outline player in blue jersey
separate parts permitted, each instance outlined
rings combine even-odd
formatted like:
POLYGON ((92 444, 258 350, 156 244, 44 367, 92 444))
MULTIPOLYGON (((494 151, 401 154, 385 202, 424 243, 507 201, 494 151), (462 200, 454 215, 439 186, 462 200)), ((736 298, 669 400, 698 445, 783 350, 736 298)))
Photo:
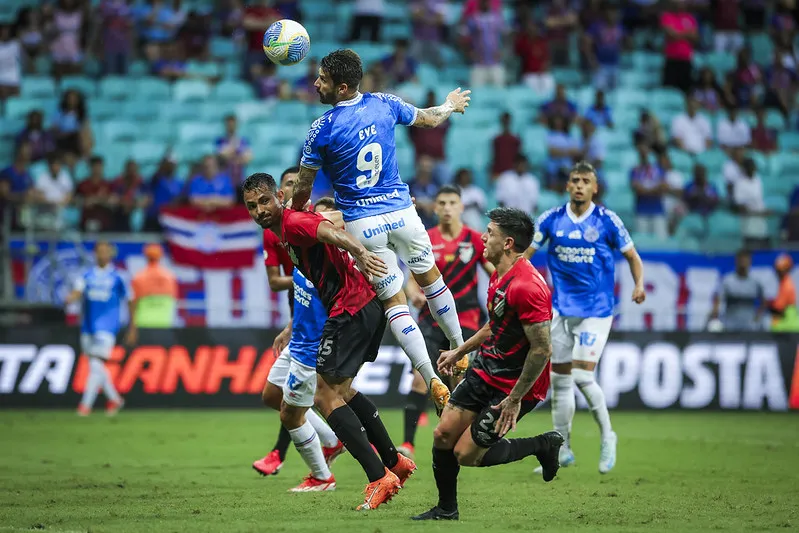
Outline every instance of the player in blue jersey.
MULTIPOLYGON (((293 443, 311 472, 297 487, 291 488, 290 492, 332 491, 337 485, 329 467, 345 448, 330 427, 313 409, 316 386, 316 371, 317 353, 324 325, 327 318, 327 312, 313 285, 296 267, 293 271, 293 316, 286 327, 276 338, 273 345, 274 350, 279 356, 270 370, 262 396, 265 404, 279 411, 282 427, 287 430, 293 443)), ((252 464, 255 470, 265 475, 278 473, 283 462, 276 468, 270 468, 270 454, 252 464)), ((320 212, 332 211, 336 208, 332 198, 323 198, 316 202, 315 211, 320 212)))
POLYGON ((77 412, 81 416, 89 416, 98 394, 102 388, 108 400, 106 411, 109 416, 114 416, 125 403, 117 391, 105 366, 105 361, 109 359, 121 324, 121 309, 126 299, 128 303, 130 320, 128 335, 132 339, 135 335, 134 310, 132 306, 133 299, 129 284, 111 262, 113 255, 113 247, 107 241, 98 241, 95 245, 96 264, 76 279, 73 290, 66 299, 67 304, 82 300, 81 334, 80 341, 83 354, 89 358, 89 373, 77 412))
POLYGON ((397 256, 405 263, 425 295, 431 312, 453 348, 464 343, 454 299, 435 263, 429 236, 412 203, 408 187, 399 176, 394 129, 396 124, 429 128, 439 126, 454 112, 463 113, 470 100, 469 91, 453 90, 443 105, 420 110, 393 95, 378 93, 359 93, 358 88, 363 75, 361 60, 353 50, 337 50, 322 58, 315 86, 322 103, 334 106, 311 125, 303 150, 299 175, 291 205, 302 206, 309 200, 317 170, 322 169, 332 183, 337 206, 342 212, 348 231, 359 239, 365 248, 379 256, 389 268, 388 274, 372 279, 374 290, 382 302, 391 331, 424 379, 439 413, 448 400, 450 391, 437 376, 427 354, 425 339, 411 315, 403 289, 404 277, 397 262, 397 256))
POLYGON ((548 265, 554 286, 552 332, 552 416, 554 426, 566 439, 560 451, 559 461, 561 466, 570 466, 575 460, 570 444, 570 429, 575 410, 574 383, 578 386, 599 426, 601 437, 599 471, 606 474, 615 465, 617 437, 612 428, 603 392, 595 380, 594 370, 608 339, 613 320, 615 273, 615 252, 619 251, 627 259, 635 284, 632 300, 640 304, 645 300, 643 264, 623 223, 613 211, 593 203, 592 198, 597 192, 597 177, 594 169, 589 163, 579 162, 571 170, 567 187, 571 199, 566 205, 548 210, 538 218, 532 245, 525 254, 529 258, 548 241, 548 265))

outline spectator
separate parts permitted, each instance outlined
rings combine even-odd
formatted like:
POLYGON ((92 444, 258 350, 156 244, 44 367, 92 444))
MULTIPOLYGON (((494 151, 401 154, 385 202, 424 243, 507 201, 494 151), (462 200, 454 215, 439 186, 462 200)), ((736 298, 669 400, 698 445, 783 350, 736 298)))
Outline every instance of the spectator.
POLYGON ((747 121, 738 116, 738 111, 736 107, 730 106, 727 110, 727 117, 721 118, 717 125, 717 140, 721 148, 728 152, 731 148, 738 147, 747 148, 751 143, 751 129, 747 121))
POLYGON ((77 160, 83 158, 92 149, 92 136, 86 110, 85 98, 81 93, 73 89, 69 89, 63 94, 58 111, 53 119, 52 128, 56 148, 64 154, 66 165, 72 168, 77 160))
POLYGON ((173 205, 177 203, 181 200, 184 187, 184 183, 178 178, 176 162, 168 153, 161 161, 157 170, 151 179, 149 195, 152 200, 148 206, 144 227, 145 231, 154 232, 160 232, 162 228, 160 224, 159 217, 161 208, 173 205))
POLYGON ((521 142, 520 138, 512 133, 511 128, 511 114, 507 111, 500 114, 501 133, 493 139, 492 144, 493 148, 492 169, 492 179, 496 179, 501 173, 513 168, 515 161, 521 150, 521 142))
POLYGON ((666 147, 666 134, 657 117, 650 113, 647 109, 641 111, 639 119, 639 123, 633 133, 633 141, 635 145, 643 144, 652 151, 656 153, 660 153, 664 151, 666 147))
POLYGON ((152 66, 152 74, 169 82, 171 82, 188 77, 187 64, 183 57, 182 49, 179 42, 171 42, 163 45, 158 53, 158 58, 153 61, 152 66))
POLYGON ((790 198, 790 202, 788 212, 783 219, 782 224, 782 237, 786 242, 793 243, 799 242, 799 186, 796 186, 793 191, 790 198))
POLYGON ((349 39, 350 42, 362 39, 364 31, 368 32, 368 36, 370 41, 375 43, 380 41, 380 34, 385 13, 385 9, 384 0, 355 0, 354 5, 354 14, 352 19, 351 28, 349 39))
POLYGON ((580 157, 582 152, 579 140, 570 135, 569 130, 563 117, 556 115, 551 120, 546 142, 549 157, 546 163, 547 172, 546 177, 547 188, 562 193, 565 189, 569 172, 576 157, 580 157))
POLYGON ((416 71, 418 67, 417 61, 409 55, 408 50, 409 44, 406 39, 398 39, 395 43, 395 48, 393 53, 380 62, 387 77, 387 81, 390 87, 396 87, 404 83, 416 80, 416 71))
POLYGON ((223 170, 232 180, 234 187, 238 188, 246 176, 246 167, 252 159, 252 151, 250 142, 246 137, 239 135, 237 119, 235 115, 231 114, 226 117, 224 123, 225 131, 225 135, 216 139, 215 143, 216 149, 216 153, 220 160, 223 170))
POLYGON ((264 61, 263 40, 263 36, 264 32, 272 23, 280 18, 280 14, 276 11, 269 7, 269 0, 252 0, 245 9, 242 24, 243 27, 246 32, 246 51, 242 71, 242 77, 250 79, 252 65, 263 65, 264 61))
MULTIPOLYGON (((667 217, 669 234, 673 234, 676 227, 679 222, 685 214, 686 208, 682 200, 685 183, 684 175, 678 170, 674 169, 668 153, 664 151, 658 155, 658 165, 664 177, 667 187, 667 191, 663 199, 664 210, 667 217)), ((696 165, 694 169, 695 176, 698 171, 698 167, 701 167, 701 171, 706 173, 703 165, 696 165)))
POLYGON ((582 137, 581 141, 582 153, 578 155, 575 159, 583 159, 590 163, 595 169, 598 175, 600 174, 606 154, 606 148, 605 144, 599 137, 595 135, 596 127, 591 121, 583 121, 581 124, 581 133, 582 137))
POLYGON ((207 211, 211 211, 220 207, 230 207, 235 201, 235 190, 229 176, 219 170, 218 162, 215 157, 210 155, 203 157, 200 173, 190 181, 188 189, 188 199, 191 205, 207 211))
POLYGON ((588 28, 584 36, 584 51, 589 64, 594 73, 593 83, 596 88, 604 91, 613 90, 618 86, 619 67, 625 35, 616 10, 611 6, 607 6, 604 11, 603 18, 588 28))
POLYGON ((134 160, 127 160, 123 173, 112 184, 112 188, 113 194, 118 198, 118 207, 116 213, 114 227, 115 231, 126 232, 132 231, 131 220, 134 211, 146 208, 149 204, 151 200, 140 173, 138 165, 134 160))
POLYGON ((38 191, 43 204, 54 207, 63 207, 69 204, 72 200, 73 193, 75 188, 71 175, 63 165, 63 156, 58 152, 51 152, 47 157, 47 165, 38 175, 36 179, 35 188, 38 191))
POLYGON ((726 99, 723 91, 716 81, 714 71, 708 67, 703 67, 699 74, 698 80, 692 93, 693 96, 697 101, 702 109, 707 111, 714 112, 718 110, 725 104, 731 104, 726 99))
POLYGON ((446 28, 445 15, 447 8, 447 3, 443 0, 414 0, 410 5, 413 33, 412 55, 418 58, 425 58, 438 67, 443 66, 440 49, 446 28))
POLYGON ((777 40, 778 36, 785 35, 792 42, 796 32, 796 22, 791 11, 791 6, 794 0, 777 0, 769 25, 769 32, 774 40, 777 40))
POLYGON ((665 35, 665 45, 664 50, 665 60, 662 85, 677 88, 688 94, 692 79, 692 60, 695 46, 699 41, 698 26, 695 17, 683 7, 683 2, 679 0, 667 0, 667 6, 661 17, 660 23, 665 35))
POLYGON ((749 49, 745 48, 738 52, 736 68, 728 77, 727 88, 728 97, 733 99, 737 106, 742 108, 751 106, 760 96, 760 85, 763 80, 763 75, 759 66, 752 61, 749 49))
POLYGON ((755 110, 756 120, 756 125, 752 131, 752 148, 755 150, 765 154, 770 154, 777 150, 778 146, 778 131, 774 128, 767 127, 765 121, 765 108, 759 107, 755 110))
POLYGON ((103 157, 93 156, 90 160, 90 175, 77 186, 77 195, 82 201, 81 223, 80 224, 81 230, 94 232, 111 231, 113 227, 114 212, 118 204, 117 198, 112 193, 111 183, 105 179, 103 157))
POLYGON ((555 85, 554 78, 550 72, 550 57, 548 40, 542 34, 536 22, 531 19, 526 19, 523 24, 523 31, 517 36, 514 47, 516 56, 520 59, 522 80, 531 90, 540 95, 548 95, 553 92, 555 85))
MULTIPOLYGON (((451 124, 450 125, 449 119, 435 128, 410 128, 409 133, 410 139, 414 146, 415 152, 415 159, 418 165, 420 158, 427 156, 433 160, 434 168, 433 172, 434 180, 440 184, 448 183, 451 179, 446 161, 446 136, 451 124)), ((431 90, 427 94, 425 107, 432 107, 437 105, 435 92, 431 90)))
POLYGON ((762 283, 751 275, 751 253, 746 250, 741 250, 735 254, 735 271, 725 274, 722 278, 713 300, 713 306, 710 316, 710 320, 717 319, 723 314, 723 326, 726 331, 755 331, 762 330, 764 312, 766 305, 762 283))
POLYGON ((201 60, 206 60, 209 52, 209 45, 212 32, 211 23, 209 16, 201 14, 194 10, 188 12, 188 14, 185 22, 178 32, 178 39, 188 59, 201 60))
POLYGON ((221 20, 221 35, 225 37, 230 37, 237 41, 241 40, 241 32, 243 28, 244 9, 242 0, 221 0, 219 8, 215 13, 215 20, 221 20))
POLYGON ((472 228, 480 228, 484 226, 484 214, 486 211, 487 200, 483 189, 473 184, 472 171, 465 168, 461 168, 456 172, 454 181, 461 189, 461 196, 464 207, 463 220, 466 225, 472 228))
POLYGON ((539 114, 539 121, 547 125, 554 118, 560 118, 564 120, 566 129, 570 127, 572 122, 578 117, 576 104, 567 98, 565 86, 561 84, 557 84, 554 99, 542 105, 539 114))
MULTIPOLYGON (((470 17, 479 12, 481 8, 482 0, 467 0, 464 4, 462 15, 462 21, 466 20, 470 17)), ((489 0, 488 2, 490 10, 496 13, 502 13, 502 0, 489 0)))
POLYGON ((514 168, 503 172, 495 182, 495 195, 497 202, 500 206, 519 209, 531 215, 536 213, 540 192, 540 185, 538 179, 530 173, 529 164, 527 158, 521 154, 516 157, 514 168))
POLYGON ((603 90, 597 90, 595 94, 595 102, 584 114, 584 119, 598 128, 600 127, 613 128, 613 122, 610 108, 605 102, 605 94, 603 90))
POLYGON ((53 62, 53 73, 57 76, 81 73, 84 53, 81 43, 88 25, 86 14, 77 0, 59 0, 53 15, 52 28, 54 36, 50 42, 50 49, 53 62))
POLYGON ((745 26, 748 32, 763 30, 766 22, 766 0, 741 0, 743 15, 745 26))
POLYGON ((127 75, 128 65, 132 51, 134 31, 133 11, 126 0, 103 0, 98 9, 101 20, 100 29, 100 42, 96 45, 102 52, 102 71, 104 75, 127 75))
POLYGON ((552 0, 551 5, 547 13, 545 20, 545 25, 547 29, 547 36, 550 46, 552 62, 555 66, 563 67, 568 66, 570 62, 569 53, 569 37, 572 31, 576 29, 579 21, 577 14, 567 3, 566 0, 552 0))
POLYGON ((30 157, 31 150, 30 145, 24 143, 17 146, 13 163, 0 172, 0 198, 3 198, 3 204, 20 205, 36 201, 40 198, 33 186, 33 181, 29 171, 30 157))
POLYGON ((19 10, 17 20, 16 28, 19 41, 22 48, 24 59, 23 63, 25 71, 29 73, 33 71, 34 62, 43 50, 43 38, 41 20, 41 15, 39 10, 31 7, 26 7, 19 10))
POLYGON ((22 72, 21 65, 22 63, 22 52, 19 41, 14 35, 14 31, 10 24, 0 22, 0 103, 9 97, 19 95, 22 72))
POLYGON ((579 25, 584 29, 590 28, 595 24, 602 21, 604 14, 604 0, 589 0, 585 6, 579 11, 579 25))
POLYGON ((788 121, 793 107, 796 88, 797 76, 795 72, 787 69, 783 64, 779 54, 775 52, 773 63, 766 71, 766 91, 764 101, 765 108, 778 108, 788 121))
POLYGON ((736 53, 744 46, 744 38, 739 20, 740 14, 740 0, 713 0, 712 5, 714 16, 714 49, 716 53, 736 53))
POLYGON ((487 85, 502 87, 505 85, 505 73, 502 59, 506 30, 504 20, 501 13, 491 10, 488 0, 479 0, 479 10, 466 20, 465 28, 469 43, 468 48, 471 65, 471 86, 477 88, 487 85))
POLYGON ((251 78, 256 93, 260 99, 266 100, 277 99, 286 99, 290 94, 290 89, 285 81, 278 78, 276 65, 268 61, 262 61, 262 64, 252 64, 250 80, 251 78))
POLYGON ((435 225, 435 197, 439 187, 435 184, 433 179, 434 163, 433 159, 427 156, 423 156, 418 159, 416 167, 416 174, 409 184, 410 194, 414 197, 417 210, 426 228, 429 228, 435 225))
POLYGON ((636 197, 636 222, 635 227, 637 232, 656 236, 661 239, 665 239, 668 235, 668 229, 663 198, 669 192, 669 187, 660 168, 651 162, 649 149, 644 145, 638 145, 637 149, 639 157, 639 164, 630 171, 630 184, 636 197))
POLYGON ((705 116, 698 114, 698 102, 691 96, 686 99, 686 112, 678 115, 672 120, 671 129, 671 133, 672 141, 676 147, 689 153, 694 155, 702 153, 712 146, 713 139, 711 126, 709 121, 705 116))
POLYGON ((280 14, 282 18, 287 19, 294 20, 298 22, 302 22, 302 13, 299 4, 299 0, 274 0, 274 7, 280 14))
POLYGON ((732 202, 734 191, 734 184, 741 179, 743 179, 743 165, 745 153, 743 148, 737 147, 729 150, 729 159, 722 165, 722 175, 725 185, 725 191, 729 200, 732 202))
POLYGON ((683 200, 687 208, 688 212, 699 215, 705 218, 709 217, 718 206, 720 200, 718 192, 715 186, 708 181, 706 168, 700 164, 694 165, 694 176, 693 181, 686 185, 683 191, 683 200))
POLYGON ((294 97, 303 102, 310 103, 314 103, 318 102, 319 95, 314 84, 318 76, 319 65, 316 58, 311 58, 307 60, 307 73, 295 81, 293 88, 293 93, 294 97))
MULTIPOLYGON (((181 22, 179 15, 166 0, 149 0, 149 5, 144 7, 140 13, 141 21, 140 19, 141 28, 139 33, 144 42, 149 44, 160 45, 173 41, 179 27, 179 22, 181 22)), ((267 25, 261 31, 263 32, 267 25)))
POLYGON ((741 232, 746 247, 760 247, 768 244, 768 229, 767 218, 770 214, 765 205, 762 180, 758 174, 754 161, 750 158, 745 158, 742 165, 743 177, 733 183, 733 210, 741 216, 741 232))
POLYGON ((31 161, 36 162, 42 160, 54 149, 55 145, 51 133, 44 129, 43 118, 43 113, 39 110, 33 110, 28 114, 26 126, 17 136, 16 141, 16 146, 26 143, 30 144, 31 148, 31 161))

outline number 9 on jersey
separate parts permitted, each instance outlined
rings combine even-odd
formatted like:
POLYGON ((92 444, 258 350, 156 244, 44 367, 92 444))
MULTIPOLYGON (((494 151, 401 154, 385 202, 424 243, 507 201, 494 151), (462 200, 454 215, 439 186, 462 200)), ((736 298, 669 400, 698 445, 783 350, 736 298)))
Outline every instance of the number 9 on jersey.
POLYGON ((373 187, 378 182, 382 168, 382 148, 379 143, 375 142, 368 144, 361 149, 358 154, 356 167, 359 171, 369 173, 359 175, 356 179, 356 184, 358 188, 366 188, 373 187))

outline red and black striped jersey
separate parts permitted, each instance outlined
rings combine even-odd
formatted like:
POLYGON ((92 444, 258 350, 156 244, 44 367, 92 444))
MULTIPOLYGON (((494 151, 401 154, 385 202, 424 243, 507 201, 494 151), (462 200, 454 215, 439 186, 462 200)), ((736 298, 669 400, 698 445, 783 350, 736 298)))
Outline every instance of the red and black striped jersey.
POLYGON ((314 212, 296 211, 285 208, 281 226, 282 240, 293 263, 300 271, 316 288, 320 298, 331 317, 346 313, 354 315, 377 296, 365 276, 357 269, 354 261, 348 253, 332 245, 319 242, 317 238, 317 231, 320 223, 330 223, 322 215, 314 212))
MULTIPOLYGON (((530 344, 524 332, 523 325, 550 321, 552 317, 552 296, 547 284, 541 275, 529 261, 521 257, 503 277, 499 279, 496 272, 491 276, 488 292, 488 306, 491 334, 480 347, 473 363, 473 369, 486 383, 509 394, 518 380, 530 348, 530 344)), ((549 362, 524 399, 529 400, 543 400, 546 396, 550 380, 550 368, 549 362)))
MULTIPOLYGON (((458 313, 459 321, 462 328, 475 331, 480 329, 480 305, 477 292, 478 280, 478 266, 488 261, 483 257, 484 247, 480 233, 463 225, 462 230, 454 240, 445 240, 437 226, 428 230, 436 263, 445 283, 453 295, 458 313)), ((419 320, 437 325, 433 319, 428 307, 424 306, 420 311, 419 320)))

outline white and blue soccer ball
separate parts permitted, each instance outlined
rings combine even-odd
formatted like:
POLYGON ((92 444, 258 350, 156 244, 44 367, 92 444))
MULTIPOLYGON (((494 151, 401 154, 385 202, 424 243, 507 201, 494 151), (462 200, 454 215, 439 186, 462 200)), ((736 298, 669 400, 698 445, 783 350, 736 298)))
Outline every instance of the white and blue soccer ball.
POLYGON ((272 24, 266 31, 263 38, 263 50, 267 57, 275 64, 285 66, 297 64, 303 60, 310 50, 310 40, 307 30, 298 22, 287 19, 283 19, 272 24))

